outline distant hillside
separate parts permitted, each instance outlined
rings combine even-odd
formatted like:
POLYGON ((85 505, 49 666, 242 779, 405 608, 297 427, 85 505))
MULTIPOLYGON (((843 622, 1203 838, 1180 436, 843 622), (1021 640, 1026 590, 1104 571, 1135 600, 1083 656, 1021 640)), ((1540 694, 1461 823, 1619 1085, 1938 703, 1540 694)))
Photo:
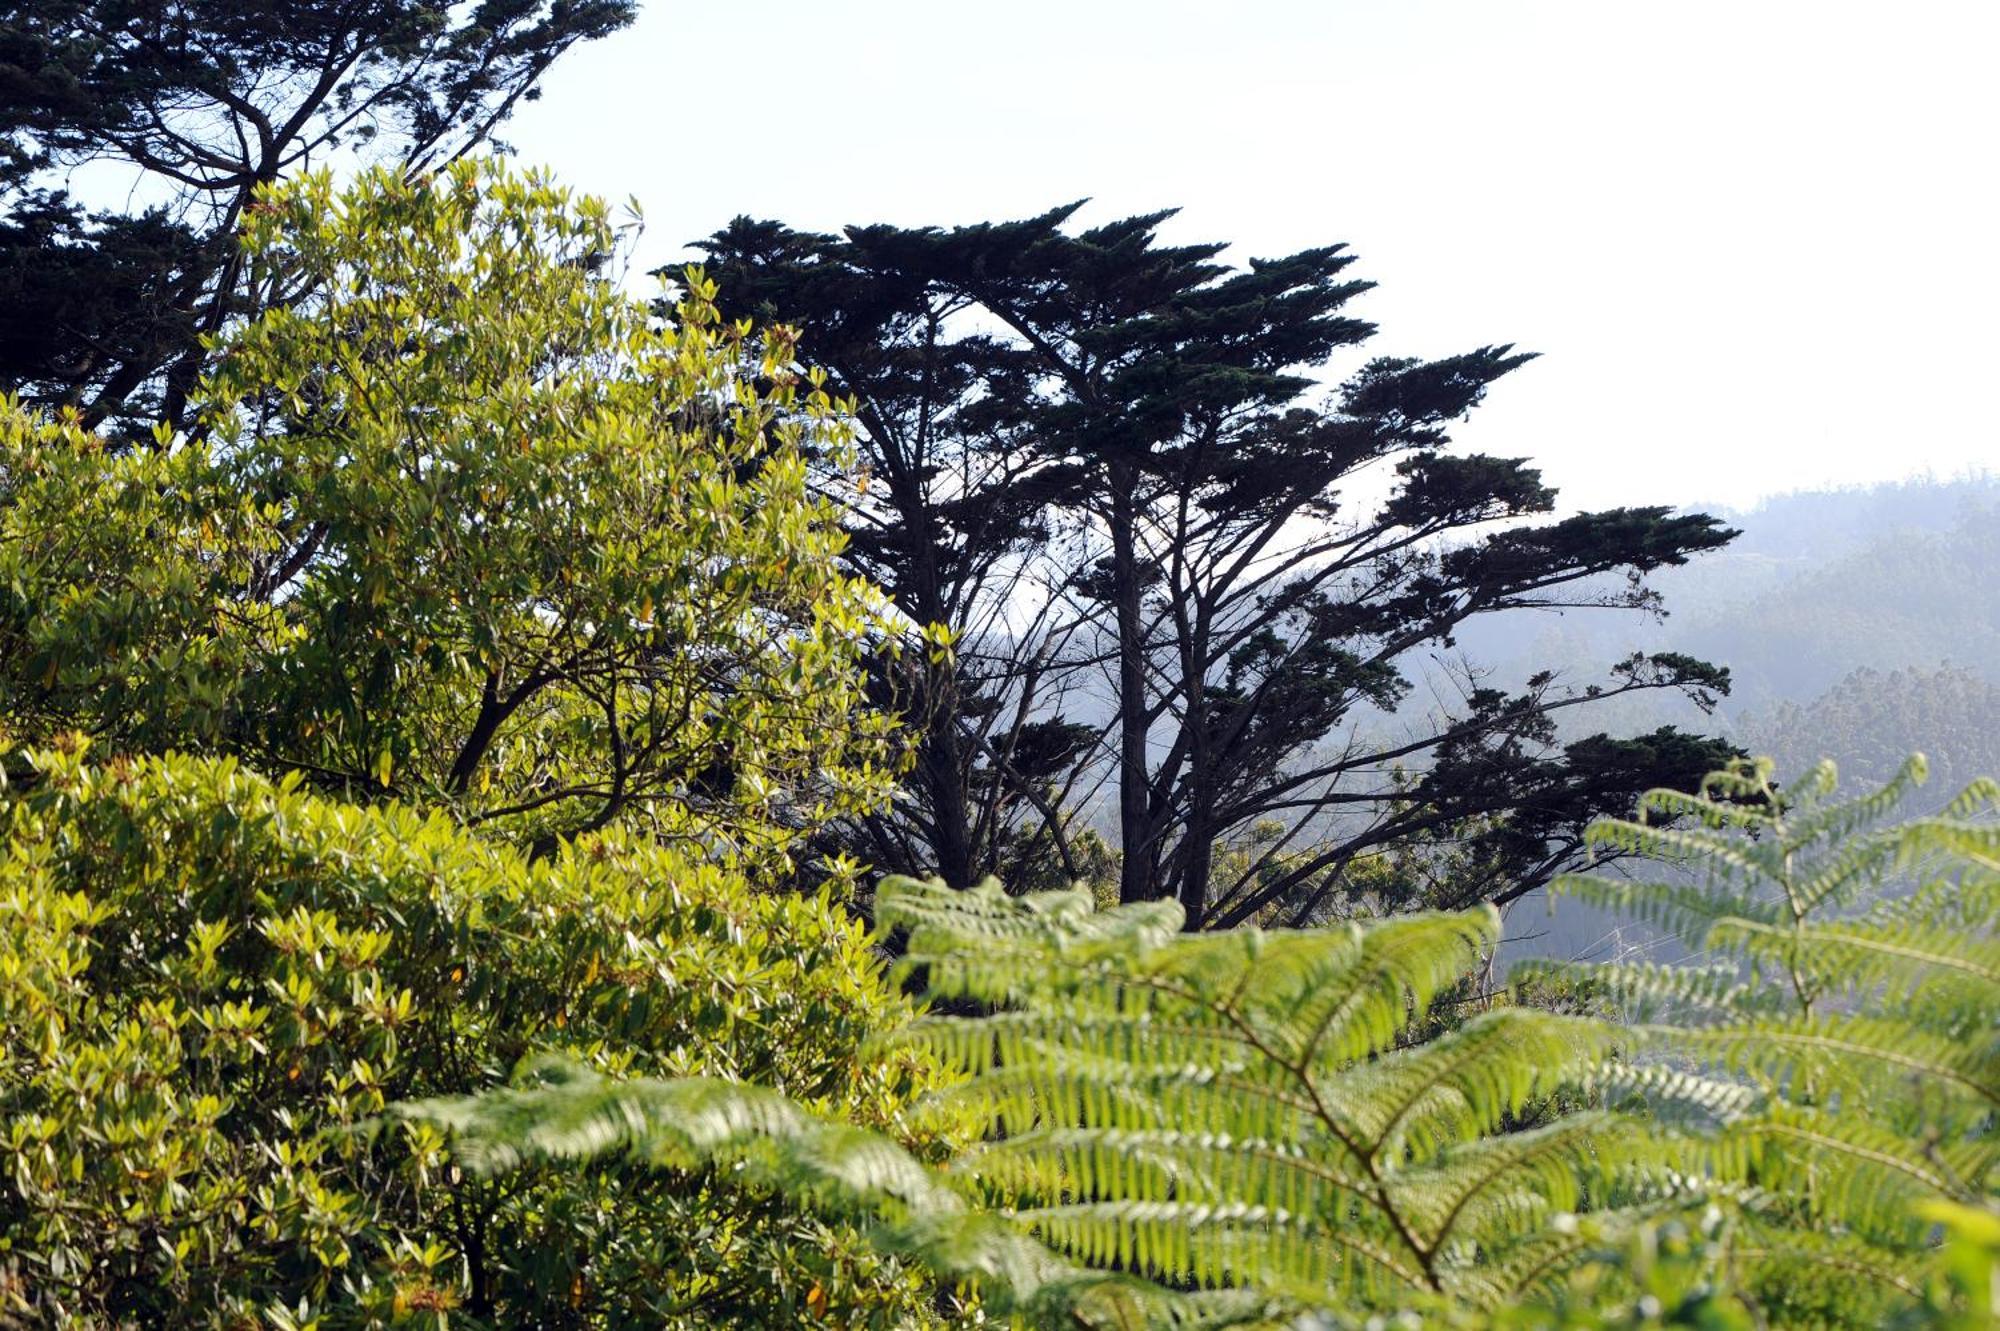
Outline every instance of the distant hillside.
MULTIPOLYGON (((1912 750, 1927 753, 1933 777, 1907 812, 1933 810, 1976 775, 2000 775, 2000 480, 1991 478, 1783 496, 1750 511, 1723 514, 1744 532, 1731 549, 1655 579, 1670 614, 1658 624, 1610 612, 1502 616, 1464 639, 1468 654, 1512 681, 1546 667, 1584 679, 1631 650, 1682 650, 1731 667, 1735 688, 1712 717, 1681 701, 1651 697, 1619 699, 1578 720, 1584 728, 1629 733, 1668 723, 1727 735, 1749 751, 1774 757, 1781 774, 1796 774, 1824 756, 1837 761, 1845 788, 1858 791, 1887 779, 1912 750)), ((1680 949, 1653 931, 1567 901, 1551 912, 1536 901, 1510 912, 1507 961, 1524 956, 1601 956, 1636 952, 1670 960, 1680 949)))
POLYGON ((2000 496, 1983 504, 1965 503, 1949 523, 1935 528, 1892 527, 1818 565, 1805 567, 1759 595, 1734 606, 1702 603, 1698 586, 1674 589, 1684 617, 1672 636, 1693 653, 1729 664, 1738 680, 1732 695, 1737 708, 1764 707, 1781 700, 1804 700, 1828 688, 1855 669, 1892 670, 1954 663, 2000 681, 2000 496))
POLYGON ((2000 684, 1966 668, 1877 670, 1857 669, 1808 704, 1788 701, 1743 717, 1733 731, 1740 745, 1776 759, 1780 772, 1798 772, 1824 756, 1836 760, 1844 783, 1860 790, 1887 781, 1911 751, 1923 751, 1930 760, 1931 778, 1919 804, 1934 809, 1978 776, 2000 775, 2000 684))
POLYGON ((1935 532, 1951 528, 1967 511, 2000 503, 2000 476, 1981 476, 1942 480, 1922 478, 1872 487, 1796 492, 1772 497, 1749 509, 1706 506, 1744 532, 1726 555, 1730 558, 1753 556, 1810 565, 1822 564, 1888 535, 1904 531, 1935 532))
MULTIPOLYGON (((1807 704, 1858 669, 1887 672, 1958 667, 2000 685, 2000 479, 1988 478, 1781 496, 1753 510, 1721 514, 1744 533, 1729 549, 1654 578, 1669 614, 1653 623, 1631 614, 1587 611, 1497 616, 1462 637, 1469 656, 1497 666, 1503 679, 1550 667, 1583 676, 1636 649, 1687 651, 1731 668, 1735 688, 1720 712, 1727 724, 1786 702, 1807 704)), ((1619 725, 1698 720, 1694 710, 1649 700, 1619 714, 1619 725)))

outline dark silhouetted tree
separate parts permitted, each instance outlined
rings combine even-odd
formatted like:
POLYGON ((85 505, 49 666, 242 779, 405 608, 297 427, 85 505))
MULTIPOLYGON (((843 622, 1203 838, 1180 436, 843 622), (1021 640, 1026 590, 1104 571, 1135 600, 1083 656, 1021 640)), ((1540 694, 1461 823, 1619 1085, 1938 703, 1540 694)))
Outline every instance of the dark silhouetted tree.
POLYGON ((257 186, 308 164, 352 157, 430 169, 483 142, 565 50, 630 22, 636 0, 201 0, 22 0, 0 17, 0 293, 9 317, 0 344, 0 386, 40 405, 74 404, 92 426, 109 421, 142 430, 158 418, 178 427, 205 362, 200 340, 266 300, 291 293, 250 291, 233 236, 257 186), (130 211, 89 211, 66 191, 79 167, 97 196, 120 199, 130 211))
POLYGON ((868 459, 886 484, 855 518, 856 558, 914 619, 948 624, 971 649, 924 681, 913 704, 929 728, 925 783, 898 833, 870 832, 862 845, 889 868, 929 867, 964 882, 995 863, 1003 828, 977 811, 1004 806, 1060 848, 1067 828, 1058 797, 1085 798, 1094 779, 1115 790, 1122 900, 1177 896, 1192 927, 1227 925, 1278 909, 1310 914, 1359 853, 1476 821, 1511 892, 1569 864, 1588 818, 1718 765, 1728 746, 1672 732, 1559 746, 1552 718, 1610 696, 1650 689, 1684 690, 1706 704, 1727 687, 1726 672, 1683 655, 1631 657, 1599 683, 1539 674, 1517 693, 1486 687, 1471 669, 1423 716, 1408 704, 1417 663, 1472 617, 1515 608, 1659 607, 1642 575, 1726 543, 1733 534, 1710 517, 1647 506, 1553 518, 1555 493, 1526 462, 1451 451, 1448 427, 1529 356, 1496 345, 1437 360, 1372 359, 1329 394, 1317 375, 1376 331, 1346 309, 1370 284, 1350 277, 1351 255, 1336 245, 1234 269, 1218 261, 1224 246, 1162 244, 1159 213, 1077 231, 1070 206, 1025 221, 941 230, 865 226, 831 238, 740 218, 706 246, 725 299, 740 311, 799 323, 803 358, 829 367, 855 402, 868 459), (1229 881, 1215 881, 1214 847, 1269 819, 1286 828, 1229 881), (1059 736, 1033 772, 1009 761, 1029 734, 1059 736), (1095 691, 1101 725, 1076 701, 1095 691))

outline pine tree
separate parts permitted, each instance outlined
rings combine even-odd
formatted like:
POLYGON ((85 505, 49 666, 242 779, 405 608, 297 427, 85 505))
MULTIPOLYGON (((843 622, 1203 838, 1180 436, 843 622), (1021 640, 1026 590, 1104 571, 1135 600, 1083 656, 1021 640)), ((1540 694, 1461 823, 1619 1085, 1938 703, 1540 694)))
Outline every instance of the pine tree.
POLYGON ((1683 655, 1636 656, 1596 683, 1539 674, 1516 692, 1476 684, 1404 735, 1380 720, 1411 694, 1413 664, 1476 616, 1521 607, 1658 607, 1640 575, 1726 543, 1732 534, 1708 516, 1634 507, 1543 522, 1556 494, 1525 461, 1452 452, 1449 427, 1529 356, 1498 344, 1435 360, 1375 358, 1329 395, 1318 377, 1376 332, 1349 307, 1367 288, 1341 245, 1229 268, 1218 244, 1166 245, 1158 233, 1166 212, 1077 230, 1073 205, 1024 221, 943 230, 864 226, 831 238, 741 218, 707 245, 729 309, 799 324, 802 352, 854 399, 861 440, 879 477, 853 519, 857 556, 911 618, 952 628, 964 665, 918 680, 912 707, 928 729, 913 812, 864 826, 860 849, 880 864, 964 884, 996 869, 1009 830, 1035 828, 1063 849, 1066 804, 1107 788, 1116 801, 1122 901, 1178 898, 1192 928, 1313 915, 1342 891, 1345 869, 1371 850, 1482 819, 1508 824, 1491 848, 1522 891, 1569 865, 1585 823, 1660 783, 1690 785, 1734 750, 1678 732, 1563 746, 1553 719, 1623 692, 1678 689, 1707 704, 1727 688, 1727 673, 1683 655), (1291 833, 1241 874, 1218 881, 1215 848, 1269 818, 1291 833), (1376 476, 1395 478, 1386 500, 1360 498, 1376 476), (1396 768, 1425 772, 1415 790, 1393 786, 1396 768))

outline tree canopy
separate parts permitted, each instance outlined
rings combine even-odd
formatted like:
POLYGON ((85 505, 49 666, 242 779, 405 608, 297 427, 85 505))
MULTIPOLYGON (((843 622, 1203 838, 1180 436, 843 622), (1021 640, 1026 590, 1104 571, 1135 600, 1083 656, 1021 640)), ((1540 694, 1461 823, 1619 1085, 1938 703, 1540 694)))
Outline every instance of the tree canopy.
POLYGON ((260 186, 339 159, 383 160, 413 170, 435 168, 482 144, 566 50, 626 25, 636 10, 635 0, 287 0, 282 1, 24 0, 0 18, 0 290, 10 318, 0 345, 0 388, 44 405, 76 404, 91 424, 112 421, 142 435, 157 417, 179 427, 206 364, 199 339, 298 289, 250 283, 234 238, 260 186), (125 210, 87 206, 67 192, 80 169, 86 196, 125 198, 125 210))
POLYGON ((1373 357, 1326 393, 1324 367, 1377 331, 1348 308, 1367 288, 1340 245, 1229 268, 1218 244, 1170 246, 1158 237, 1164 212, 1078 229, 1073 205, 1022 221, 944 229, 859 226, 836 238, 740 218, 706 246, 729 309, 799 323, 802 351, 852 397, 864 453, 879 478, 851 516, 852 556, 913 619, 945 623, 958 639, 958 664, 918 680, 916 712, 928 726, 909 816, 865 823, 858 844, 875 862, 971 881, 1025 839, 1074 864, 1062 807, 1091 802, 1102 782, 1115 803, 1122 899, 1176 896, 1194 925, 1234 924, 1273 908, 1308 917, 1340 894, 1343 868, 1371 848, 1478 819, 1506 824, 1504 872, 1525 891, 1573 856, 1583 824, 1661 782, 1689 783, 1730 755, 1728 746, 1674 732, 1557 746, 1552 717, 1618 694, 1667 688, 1708 703, 1727 688, 1727 672, 1682 654, 1633 655, 1599 682, 1538 672, 1523 692, 1486 688, 1472 669, 1425 715, 1408 709, 1416 654, 1448 650, 1468 619, 1515 608, 1657 607, 1641 576, 1725 544, 1733 534, 1710 517, 1647 506, 1553 518, 1557 494, 1528 463, 1453 450, 1449 429, 1528 356, 1498 344, 1435 360, 1373 357), (1216 846, 1271 818, 1287 832, 1233 878, 1215 879, 1216 846))
POLYGON ((858 661, 901 639, 875 592, 836 565, 844 538, 829 505, 809 494, 802 452, 839 448, 843 428, 814 380, 788 371, 790 345, 720 321, 701 282, 665 323, 594 273, 589 259, 616 244, 606 207, 494 166, 463 162, 424 180, 381 169, 338 191, 324 173, 262 194, 244 245, 257 271, 297 274, 314 293, 307 302, 272 307, 225 339, 203 408, 204 436, 121 453, 77 426, 6 412, 0 473, 0 564, 6 568, 3 700, 17 744, 78 727, 122 748, 191 747, 232 754, 345 794, 433 801, 544 853, 562 836, 627 821, 662 834, 757 841, 782 858, 794 835, 884 797, 898 760, 887 717, 866 703, 858 661))

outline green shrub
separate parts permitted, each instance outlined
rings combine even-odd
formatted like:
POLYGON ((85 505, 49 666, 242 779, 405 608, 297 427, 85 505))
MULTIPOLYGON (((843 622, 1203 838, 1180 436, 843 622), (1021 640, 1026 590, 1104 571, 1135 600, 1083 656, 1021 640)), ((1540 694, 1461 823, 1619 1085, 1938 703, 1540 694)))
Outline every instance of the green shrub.
POLYGON ((827 900, 756 893, 725 861, 613 835, 581 841, 542 863, 466 834, 443 815, 335 804, 220 761, 172 757, 91 765, 76 751, 38 756, 35 781, 6 807, 0 874, 0 1265, 12 1313, 69 1325, 377 1325, 449 1312, 491 1325, 781 1325, 817 1313, 844 1324, 900 1324, 923 1314, 927 1287, 859 1241, 709 1169, 633 1178, 619 1164, 487 1181, 463 1175, 435 1128, 369 1129, 388 1103, 486 1087, 536 1050, 559 1049, 607 1076, 712 1076, 765 1083, 825 1112, 908 1137, 899 1106, 934 1078, 921 1056, 855 1053, 910 1008, 885 982, 863 936, 827 900))
POLYGON ((117 450, 74 424, 39 418, 0 396, 0 727, 15 743, 39 743, 80 724, 121 750, 214 742, 226 734, 244 674, 283 631, 283 612, 229 595, 248 583, 273 541, 254 502, 234 494, 209 460, 187 450, 117 450))
POLYGON ((449 806, 465 823, 548 854, 560 838, 613 826, 758 850, 772 878, 789 872, 802 835, 890 799, 905 752, 892 717, 869 701, 865 660, 921 636, 893 617, 879 590, 843 571, 840 515, 820 488, 849 431, 817 373, 796 365, 789 334, 720 319, 712 285, 695 272, 666 320, 598 271, 620 242, 609 207, 493 161, 461 162, 431 177, 375 170, 340 184, 322 172, 264 190, 242 221, 243 261, 265 282, 304 294, 224 333, 203 400, 203 430, 120 451, 70 422, 45 421, 0 398, 0 726, 25 745, 78 729, 122 751, 226 753, 270 773, 298 772, 324 794, 449 806))

